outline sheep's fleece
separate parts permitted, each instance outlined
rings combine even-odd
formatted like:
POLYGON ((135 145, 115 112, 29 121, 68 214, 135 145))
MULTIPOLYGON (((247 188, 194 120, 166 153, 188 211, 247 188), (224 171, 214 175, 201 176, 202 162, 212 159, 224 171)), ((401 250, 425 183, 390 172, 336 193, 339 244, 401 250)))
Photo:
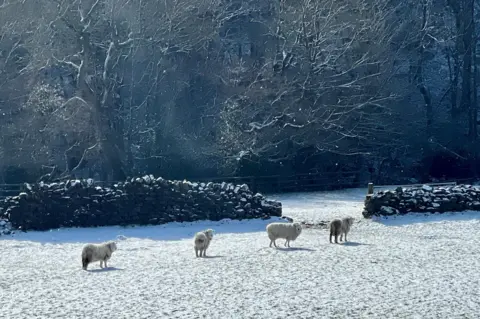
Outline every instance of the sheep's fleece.
POLYGON ((194 241, 194 248, 196 256, 197 257, 205 257, 206 255, 206 251, 209 246, 211 241, 213 238, 213 231, 212 229, 208 229, 203 231, 202 231, 195 234, 194 241), (200 256, 199 254, 200 251, 200 256))
POLYGON ((345 237, 345 243, 347 240, 347 236, 354 221, 354 218, 350 217, 345 217, 347 218, 339 219, 335 219, 330 222, 330 243, 332 243, 332 238, 334 235, 335 239, 335 243, 338 243, 338 236, 340 236, 340 240, 341 242, 344 235, 345 237))
POLYGON ((100 261, 100 267, 103 268, 103 263, 105 263, 105 267, 107 267, 107 260, 109 260, 114 252, 117 250, 117 246, 115 242, 111 241, 106 243, 98 244, 88 244, 83 248, 82 253, 82 267, 85 271, 87 268, 89 263, 100 261))
POLYGON ((270 223, 266 228, 268 236, 271 241, 269 246, 271 247, 273 242, 275 247, 277 247, 276 243, 276 239, 281 238, 287 239, 283 246, 290 247, 290 241, 294 241, 300 235, 302 231, 302 227, 300 223, 281 223, 275 222, 277 223, 270 223))

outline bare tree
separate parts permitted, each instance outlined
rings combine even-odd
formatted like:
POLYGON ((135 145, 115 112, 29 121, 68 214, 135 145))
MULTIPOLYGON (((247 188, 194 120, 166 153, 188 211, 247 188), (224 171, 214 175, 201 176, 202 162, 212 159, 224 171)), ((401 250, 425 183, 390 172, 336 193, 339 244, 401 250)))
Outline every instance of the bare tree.
POLYGON ((137 170, 153 165, 159 166, 169 162, 178 162, 179 157, 187 158, 194 163, 200 161, 213 143, 207 140, 208 134, 202 134, 211 130, 203 121, 213 90, 206 75, 215 69, 215 61, 211 55, 213 40, 217 32, 219 22, 215 12, 219 5, 217 1, 175 0, 160 3, 145 1, 138 10, 139 20, 142 21, 140 33, 143 39, 139 45, 132 46, 129 52, 130 59, 122 78, 124 91, 130 90, 129 99, 124 101, 123 116, 125 120, 127 147, 132 151, 128 154, 129 162, 137 170))
MULTIPOLYGON (((122 7, 127 4, 114 1, 56 1, 52 0, 52 4, 56 4, 57 10, 55 17, 50 23, 52 30, 51 44, 53 48, 52 61, 65 64, 72 68, 76 73, 77 93, 62 106, 67 108, 70 103, 76 101, 83 103, 90 115, 95 128, 96 142, 112 174, 113 179, 117 180, 126 178, 125 167, 122 159, 123 145, 123 131, 116 113, 118 106, 115 100, 115 95, 118 84, 118 73, 115 69, 122 57, 123 52, 131 46, 135 37, 131 25, 122 24, 122 7), (54 44, 63 41, 71 45, 75 49, 70 52, 54 44)), ((85 150, 93 150, 92 146, 85 150)))
POLYGON ((223 75, 232 95, 224 103, 221 141, 230 154, 232 150, 240 157, 252 154, 275 161, 282 161, 294 155, 296 150, 312 145, 320 152, 328 152, 346 155, 365 154, 376 148, 393 148, 399 133, 391 124, 396 118, 388 104, 395 98, 385 86, 392 74, 393 67, 389 43, 395 31, 395 26, 388 24, 388 18, 394 12, 381 2, 359 1, 314 1, 306 0, 299 3, 279 2, 274 21, 260 21, 268 35, 269 45, 274 48, 270 56, 265 56, 261 65, 250 64, 241 59, 223 75))
POLYGON ((37 24, 32 24, 32 17, 39 12, 36 2, 26 9, 24 5, 24 1, 3 1, 0 5, 0 115, 2 122, 0 129, 0 155, 3 169, 10 166, 29 168, 36 166, 33 162, 41 164, 49 161, 35 161, 37 155, 41 150, 43 146, 39 145, 38 131, 39 127, 30 125, 31 112, 27 117, 28 111, 24 103, 30 91, 32 75, 29 71, 32 64, 32 56, 33 50, 39 51, 43 50, 36 45, 35 33, 40 29, 37 24), (23 18, 18 17, 18 12, 22 12, 23 18))

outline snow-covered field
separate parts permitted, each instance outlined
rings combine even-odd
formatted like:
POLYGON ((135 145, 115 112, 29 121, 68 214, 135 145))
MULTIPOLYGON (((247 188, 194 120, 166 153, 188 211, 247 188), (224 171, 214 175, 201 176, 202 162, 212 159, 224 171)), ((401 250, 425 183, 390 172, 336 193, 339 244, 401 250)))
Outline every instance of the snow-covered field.
POLYGON ((480 249, 480 222, 475 212, 427 216, 404 216, 389 220, 363 220, 361 214, 365 189, 323 193, 295 194, 272 196, 282 201, 285 215, 301 220, 315 221, 350 215, 358 218, 349 235, 350 243, 341 245, 329 244, 326 229, 306 229, 290 248, 269 248, 265 228, 268 221, 253 221, 207 222, 131 228, 112 227, 92 229, 67 229, 19 234, 14 237, 0 237, 0 318, 267 318, 478 318, 480 311, 480 249), (97 263, 89 265, 89 271, 81 270, 80 250, 85 242, 98 242, 117 238, 119 250, 115 252, 106 270, 101 270, 97 263), (215 228, 216 234, 208 252, 209 258, 195 258, 192 239, 194 232, 208 227, 215 228))

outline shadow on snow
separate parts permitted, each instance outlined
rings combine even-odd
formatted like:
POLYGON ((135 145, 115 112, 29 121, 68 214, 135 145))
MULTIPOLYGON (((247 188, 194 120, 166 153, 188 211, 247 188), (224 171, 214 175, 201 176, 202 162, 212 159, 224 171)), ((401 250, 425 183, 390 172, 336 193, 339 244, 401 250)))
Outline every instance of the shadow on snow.
POLYGON ((298 247, 277 247, 274 249, 281 251, 309 251, 311 252, 316 251, 316 250, 308 248, 298 247))
POLYGON ((102 272, 117 271, 122 271, 125 269, 113 267, 108 267, 106 268, 100 268, 92 269, 88 269, 85 271, 92 273, 102 272))
POLYGON ((363 243, 357 242, 353 242, 350 241, 346 242, 340 243, 340 245, 347 246, 355 247, 358 246, 371 246, 372 244, 363 243))

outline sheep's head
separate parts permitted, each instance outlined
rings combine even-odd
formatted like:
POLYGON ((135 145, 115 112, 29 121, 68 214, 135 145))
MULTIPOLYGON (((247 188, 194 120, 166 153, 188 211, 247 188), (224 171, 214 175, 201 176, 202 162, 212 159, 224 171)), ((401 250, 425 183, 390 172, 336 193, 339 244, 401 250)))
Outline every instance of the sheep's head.
POLYGON ((213 237, 213 231, 214 233, 213 229, 208 229, 204 231, 205 234, 210 241, 213 237))
POLYGON ((116 251, 117 250, 117 246, 115 242, 110 242, 107 244, 109 248, 111 251, 112 252, 116 251))
POLYGON ((293 223, 293 225, 295 228, 297 234, 300 234, 302 231, 302 225, 299 223, 293 223))
POLYGON ((350 217, 347 218, 346 219, 345 217, 344 222, 349 226, 353 225, 354 221, 354 218, 350 217))

